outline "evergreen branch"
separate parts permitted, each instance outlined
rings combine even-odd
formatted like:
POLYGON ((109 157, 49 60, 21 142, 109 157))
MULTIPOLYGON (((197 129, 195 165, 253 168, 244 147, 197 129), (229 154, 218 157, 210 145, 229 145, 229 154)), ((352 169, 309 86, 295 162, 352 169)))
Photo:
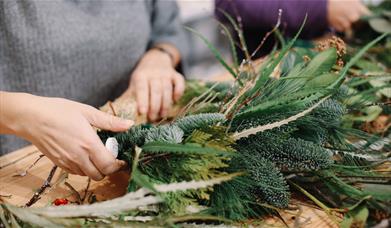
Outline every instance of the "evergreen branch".
POLYGON ((175 125, 163 125, 158 127, 151 130, 147 133, 146 134, 144 142, 146 143, 155 142, 179 143, 181 143, 183 139, 184 133, 182 129, 175 125))
POLYGON ((227 156, 233 156, 234 154, 229 152, 223 151, 208 147, 204 147, 198 144, 193 143, 181 144, 164 143, 160 142, 152 142, 145 144, 142 148, 142 150, 147 153, 166 153, 187 154, 212 155, 227 156))
POLYGON ((274 164, 270 161, 258 155, 244 155, 244 162, 249 175, 252 182, 253 189, 249 192, 255 194, 261 197, 261 199, 272 205, 280 208, 284 208, 289 204, 290 194, 288 186, 282 174, 274 164))
POLYGON ((314 170, 316 170, 329 167, 333 162, 331 159, 331 155, 328 150, 325 149, 319 145, 299 138, 287 138, 283 137, 279 134, 260 133, 238 141, 238 149, 242 154, 245 153, 249 156, 253 156, 256 154, 274 163, 284 171, 314 170))
POLYGON ((272 123, 244 130, 245 131, 234 133, 233 138, 236 140, 261 132, 268 130, 269 130, 280 127, 298 119, 305 116, 316 108, 324 101, 330 97, 331 96, 328 96, 323 98, 318 102, 314 105, 307 109, 301 112, 286 119, 272 123))
POLYGON ((201 113, 203 114, 189 115, 187 116, 177 120, 172 124, 177 126, 185 132, 185 134, 188 134, 194 131, 194 130, 203 128, 214 125, 225 120, 225 116, 223 114, 217 113, 201 113))

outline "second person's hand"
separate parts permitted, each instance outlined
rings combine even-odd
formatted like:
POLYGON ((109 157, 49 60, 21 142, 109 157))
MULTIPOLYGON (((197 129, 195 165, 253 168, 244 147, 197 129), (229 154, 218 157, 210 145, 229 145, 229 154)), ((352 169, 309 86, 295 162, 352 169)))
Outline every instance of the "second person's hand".
POLYGON ((368 15, 370 12, 366 6, 359 0, 328 0, 328 5, 327 14, 329 25, 335 29, 339 32, 343 32, 349 30, 352 24, 360 19, 361 16, 368 15))
POLYGON ((142 114, 147 114, 149 120, 154 121, 160 118, 167 117, 169 110, 175 101, 176 103, 183 94, 185 87, 185 81, 183 76, 174 69, 172 61, 168 55, 157 50, 151 49, 142 58, 131 76, 130 83, 130 90, 135 94, 139 113, 142 114))

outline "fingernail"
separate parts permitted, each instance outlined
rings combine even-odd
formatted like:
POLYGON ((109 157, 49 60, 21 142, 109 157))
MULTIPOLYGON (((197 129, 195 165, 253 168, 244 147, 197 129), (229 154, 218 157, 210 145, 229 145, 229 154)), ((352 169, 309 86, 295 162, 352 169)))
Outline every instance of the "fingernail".
POLYGON ((134 121, 133 120, 125 119, 124 122, 126 126, 130 127, 134 125, 134 121))
POLYGON ((128 164, 124 161, 122 160, 119 160, 117 159, 119 166, 122 168, 128 164))
POLYGON ((118 127, 122 128, 127 129, 133 126, 134 125, 134 121, 133 120, 125 119, 120 119, 120 121, 118 123, 119 126, 118 127))

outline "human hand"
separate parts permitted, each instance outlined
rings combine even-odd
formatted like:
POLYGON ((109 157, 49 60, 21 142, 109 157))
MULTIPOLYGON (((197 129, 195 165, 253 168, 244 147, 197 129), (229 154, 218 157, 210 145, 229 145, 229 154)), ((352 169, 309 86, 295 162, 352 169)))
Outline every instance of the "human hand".
POLYGON ((121 119, 97 110, 91 106, 59 98, 52 98, 40 97, 27 94, 17 94, 6 101, 14 100, 14 105, 22 105, 24 110, 12 113, 14 115, 8 117, 8 122, 15 123, 10 128, 13 133, 30 141, 45 155, 55 164, 70 173, 80 175, 86 175, 95 180, 101 180, 105 176, 117 171, 125 165, 124 161, 116 160, 112 154, 107 150, 99 138, 92 126, 106 130, 117 131, 123 131, 128 129, 133 123, 133 121, 121 119))
POLYGON ((174 102, 178 101, 183 94, 185 87, 185 81, 183 76, 174 69, 172 61, 168 55, 157 50, 151 49, 143 57, 132 74, 130 81, 130 89, 136 97, 139 114, 147 114, 149 120, 154 121, 160 117, 163 118, 167 116, 169 110, 174 102))
POLYGON ((368 15, 370 11, 368 9, 360 0, 328 0, 327 14, 328 18, 329 25, 337 30, 337 31, 342 32, 346 31, 350 29, 352 24, 360 19, 360 17, 364 15, 368 15))

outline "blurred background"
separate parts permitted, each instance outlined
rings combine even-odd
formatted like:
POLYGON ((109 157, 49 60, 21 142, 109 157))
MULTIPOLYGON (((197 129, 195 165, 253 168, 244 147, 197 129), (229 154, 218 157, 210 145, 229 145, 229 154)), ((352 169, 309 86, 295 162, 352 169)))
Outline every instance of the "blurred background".
MULTIPOLYGON (((214 0, 177 0, 181 13, 182 20, 186 27, 190 27, 198 31, 207 38, 215 47, 219 49, 226 58, 229 59, 229 44, 227 39, 219 28, 214 15, 214 0)), ((206 46, 200 39, 190 32, 186 32, 189 43, 189 53, 193 53, 189 57, 189 66, 187 70, 187 78, 192 79, 203 79, 220 74, 224 71, 223 67, 215 59, 213 55, 206 46)), ((364 0, 364 4, 379 5, 383 0, 364 0)))
MULTIPOLYGON (((227 57, 229 56, 228 44, 227 40, 218 28, 218 25, 214 16, 214 0, 179 0, 178 3, 181 13, 181 17, 185 26, 190 27, 198 31, 206 37, 227 57)), ((187 78, 196 79, 204 78, 221 73, 224 70, 220 63, 219 65, 212 54, 201 40, 196 36, 190 32, 186 32, 187 38, 189 41, 189 53, 193 53, 189 57, 189 66, 187 70, 187 78)))

